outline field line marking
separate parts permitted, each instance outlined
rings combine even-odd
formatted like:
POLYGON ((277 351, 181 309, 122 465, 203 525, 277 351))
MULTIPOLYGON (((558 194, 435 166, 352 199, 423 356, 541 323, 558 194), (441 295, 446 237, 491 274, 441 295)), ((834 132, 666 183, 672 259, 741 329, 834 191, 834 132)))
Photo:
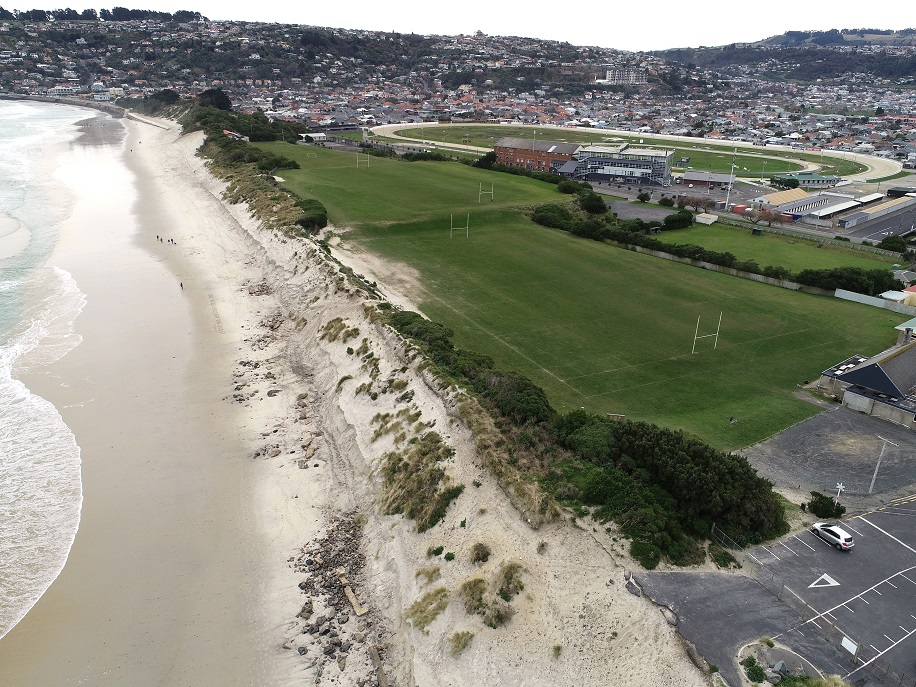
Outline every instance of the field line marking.
POLYGON ((903 546, 905 548, 909 550, 914 553, 916 553, 916 549, 908 545, 886 531, 862 517, 859 519, 871 526, 903 546))
POLYGON ((475 327, 514 352, 521 357, 534 365, 538 369, 565 385, 581 397, 588 397, 571 384, 543 366, 497 335, 435 295, 428 290, 421 286, 421 290, 425 291, 432 299, 438 302, 443 306, 453 311, 456 315, 465 320, 475 327))

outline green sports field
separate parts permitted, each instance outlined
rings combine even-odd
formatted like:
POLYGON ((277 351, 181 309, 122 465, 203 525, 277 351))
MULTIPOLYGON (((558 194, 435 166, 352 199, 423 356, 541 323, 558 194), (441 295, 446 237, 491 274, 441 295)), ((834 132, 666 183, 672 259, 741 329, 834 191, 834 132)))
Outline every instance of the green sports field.
POLYGON ((317 152, 317 157, 300 160, 305 168, 283 172, 288 187, 325 202, 334 225, 355 227, 343 238, 386 259, 394 276, 406 264, 421 276, 412 296, 426 315, 454 329, 458 345, 492 356, 500 366, 522 372, 544 388, 559 411, 581 407, 686 429, 719 447, 731 449, 750 444, 817 412, 816 407, 795 398, 796 385, 853 354, 878 352, 891 344, 902 316, 836 299, 810 296, 662 260, 578 238, 533 224, 517 207, 564 199, 549 185, 451 163, 409 163, 371 159, 369 170, 357 169, 354 155, 267 143, 266 147, 287 155, 317 152), (470 212, 470 237, 449 238, 449 214, 464 217, 470 212), (701 335, 715 332, 720 312, 723 322, 716 351, 711 338, 699 339, 695 355, 690 354, 698 316, 701 335), (479 184, 495 179, 497 201, 477 204, 479 184))
POLYGON ((818 269, 842 266, 859 267, 866 269, 888 269, 896 261, 888 257, 828 244, 822 244, 817 241, 769 233, 755 236, 750 229, 716 223, 712 225, 697 225, 681 230, 663 232, 652 237, 667 243, 694 244, 715 251, 730 252, 741 260, 755 259, 761 267, 769 265, 784 267, 795 272, 807 268, 818 269))

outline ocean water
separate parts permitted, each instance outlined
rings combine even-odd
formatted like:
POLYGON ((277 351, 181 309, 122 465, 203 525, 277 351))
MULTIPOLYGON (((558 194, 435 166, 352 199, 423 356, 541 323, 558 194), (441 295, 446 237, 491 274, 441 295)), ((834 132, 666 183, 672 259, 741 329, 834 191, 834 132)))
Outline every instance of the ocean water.
POLYGON ((52 403, 33 394, 17 377, 41 369, 73 349, 81 340, 74 333, 74 323, 86 301, 68 272, 45 264, 58 238, 60 223, 68 217, 76 199, 53 174, 60 154, 67 154, 65 142, 73 140, 79 131, 73 124, 92 114, 79 108, 18 101, 0 101, 0 638, 26 614, 62 570, 78 528, 82 498, 80 475, 80 451, 73 435, 52 403))

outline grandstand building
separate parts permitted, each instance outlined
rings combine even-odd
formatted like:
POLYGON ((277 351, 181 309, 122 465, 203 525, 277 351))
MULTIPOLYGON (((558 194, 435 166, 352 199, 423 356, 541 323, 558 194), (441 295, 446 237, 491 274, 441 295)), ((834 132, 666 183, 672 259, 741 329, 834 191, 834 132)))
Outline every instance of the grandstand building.
POLYGON ((671 185, 671 168, 674 151, 648 148, 631 147, 627 144, 612 146, 580 146, 570 162, 565 163, 558 171, 562 175, 590 182, 649 184, 667 186, 671 185))
POLYGON ((573 159, 573 156, 580 146, 576 144, 560 143, 541 140, 524 139, 511 137, 506 137, 499 140, 495 145, 494 149, 497 164, 520 168, 532 171, 551 172, 555 173, 559 166, 573 159))

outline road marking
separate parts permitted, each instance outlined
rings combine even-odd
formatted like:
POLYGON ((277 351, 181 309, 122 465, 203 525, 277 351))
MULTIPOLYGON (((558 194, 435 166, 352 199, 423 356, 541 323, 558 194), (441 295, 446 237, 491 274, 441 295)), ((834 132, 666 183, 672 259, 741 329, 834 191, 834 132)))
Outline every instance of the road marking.
POLYGON ((862 537, 862 534, 854 529, 848 522, 846 523, 845 523, 853 533, 855 533, 857 536, 862 537))
POLYGON ((839 583, 831 577, 825 573, 820 576, 816 581, 808 586, 808 588, 818 588, 825 587, 840 586, 840 583, 839 583))
POLYGON ((902 626, 897 625, 899 626, 898 627, 906 633, 908 630, 902 626))
POLYGON ((797 556, 800 555, 795 552, 795 551, 788 547, 785 543, 781 542, 778 543, 781 545, 792 553, 797 556))
POLYGON ((859 518, 864 522, 895 541, 900 544, 905 548, 909 550, 914 553, 916 553, 916 549, 908 545, 897 538, 876 525, 867 520, 863 517, 859 518))
POLYGON ((876 590, 878 589, 873 589, 873 590, 876 594, 884 596, 883 595, 880 591, 876 590))
POLYGON ((797 540, 797 541, 801 543, 812 551, 815 551, 815 549, 802 540, 796 535, 792 537, 797 540))
POLYGON ((753 559, 758 565, 763 565, 763 563, 752 554, 748 552, 747 555, 753 559))
POLYGON ((855 612, 852 608, 844 604, 844 608, 849 611, 849 612, 854 614, 855 612))
POLYGON ((775 558, 778 560, 782 560, 780 558, 773 553, 770 549, 766 547, 761 547, 763 548, 775 558))
POLYGON ((905 575, 901 574, 902 577, 908 581, 914 584, 916 584, 916 582, 915 582, 905 575))
POLYGON ((886 583, 891 586, 895 589, 899 588, 898 587, 889 581, 886 583))
POLYGON ((825 616, 829 616, 831 619, 836 620, 837 620, 836 616, 831 613, 827 612, 829 613, 825 613, 825 616))
MULTIPOLYGON (((841 607, 847 607, 847 605, 853 601, 858 599, 869 605, 871 604, 863 597, 866 593, 873 590, 877 586, 890 579, 906 572, 916 569, 916 565, 911 567, 897 573, 889 577, 870 588, 851 598, 846 601, 835 606, 807 620, 803 621, 800 625, 790 629, 789 631, 795 630, 799 627, 808 623, 812 623, 827 614, 841 607)), ((912 617, 916 620, 916 615, 912 617)), ((781 635, 776 635, 775 638, 781 635)), ((852 612, 851 608, 848 609, 852 612)))
POLYGON ((884 634, 883 636, 885 636, 889 641, 893 642, 894 640, 890 637, 888 635, 884 634))

